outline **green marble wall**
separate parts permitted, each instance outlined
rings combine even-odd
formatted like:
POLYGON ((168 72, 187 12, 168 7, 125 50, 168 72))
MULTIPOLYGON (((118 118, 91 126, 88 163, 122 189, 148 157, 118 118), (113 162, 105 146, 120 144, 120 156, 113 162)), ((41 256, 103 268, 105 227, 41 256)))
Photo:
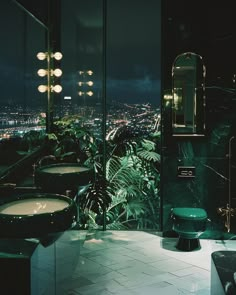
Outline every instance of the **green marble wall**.
POLYGON ((226 217, 219 213, 219 208, 226 208, 227 204, 231 203, 232 209, 230 229, 231 234, 236 232, 235 224, 234 209, 236 205, 234 197, 236 192, 235 185, 231 185, 231 197, 229 201, 229 176, 231 176, 231 184, 236 183, 235 163, 236 145, 234 142, 232 148, 231 158, 229 158, 229 141, 233 134, 236 134, 236 106, 235 93, 228 97, 226 92, 219 95, 213 95, 209 92, 206 96, 206 132, 204 137, 176 137, 172 136, 170 106, 166 107, 163 101, 163 127, 162 134, 163 138, 162 155, 162 177, 161 175, 162 187, 163 217, 163 229, 164 235, 171 235, 172 222, 170 213, 172 207, 200 207, 205 209, 208 215, 207 230, 204 237, 221 238, 228 230, 225 226, 226 217), (183 178, 178 176, 177 170, 179 166, 191 166, 195 167, 195 177, 183 178))

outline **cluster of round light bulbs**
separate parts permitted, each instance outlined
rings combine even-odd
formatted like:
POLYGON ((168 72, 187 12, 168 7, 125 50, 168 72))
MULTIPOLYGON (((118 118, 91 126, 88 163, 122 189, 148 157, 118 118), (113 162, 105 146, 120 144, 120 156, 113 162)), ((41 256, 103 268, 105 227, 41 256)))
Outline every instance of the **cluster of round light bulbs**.
POLYGON ((79 84, 77 85, 82 86, 83 84, 87 84, 89 86, 93 86, 93 82, 92 81, 82 82, 81 81, 77 83, 79 84))
POLYGON ((55 59, 57 60, 61 60, 63 56, 61 52, 50 53, 46 52, 40 52, 37 54, 37 58, 40 60, 45 60, 45 59, 50 57, 55 59))
MULTIPOLYGON (((53 76, 60 77, 62 74, 62 70, 58 68, 54 70, 52 70, 50 71, 50 75, 53 76)), ((48 74, 48 71, 45 69, 39 69, 37 73, 39 75, 37 76, 44 77, 48 74)))
MULTIPOLYGON (((46 69, 39 69, 37 72, 38 76, 43 77, 47 76, 49 74, 50 76, 61 77, 62 73, 62 70, 58 68, 54 69, 51 69, 50 72, 46 69)), ((58 52, 52 53, 44 52, 40 52, 37 54, 37 58, 40 60, 44 60, 49 58, 53 58, 57 60, 61 60, 63 56, 62 57, 62 53, 58 52)), ((60 93, 62 90, 62 86, 60 85, 53 85, 55 86, 50 85, 50 90, 47 85, 39 85, 38 87, 38 91, 42 93, 46 92, 49 90, 51 91, 52 92, 60 93)))
POLYGON ((81 96, 85 94, 89 96, 92 96, 93 94, 93 92, 92 91, 84 92, 80 91, 78 92, 79 96, 81 96))
MULTIPOLYGON (((60 85, 54 85, 56 86, 51 86, 50 91, 51 89, 51 93, 52 92, 60 93, 62 90, 62 86, 60 85)), ((39 85, 38 87, 38 91, 42 93, 46 92, 48 90, 48 86, 44 85, 39 85)))
POLYGON ((92 74, 93 76, 93 71, 91 70, 87 70, 89 71, 79 71, 79 75, 83 75, 87 74, 91 76, 92 74))
MULTIPOLYGON (((93 72, 92 70, 89 70, 85 71, 81 71, 77 72, 80 73, 78 74, 84 77, 87 75, 91 76, 92 74, 93 76, 93 72)), ((78 83, 79 86, 87 85, 91 87, 94 84, 93 81, 88 81, 84 82, 80 81, 78 83)), ((80 96, 86 95, 91 96, 93 95, 93 92, 91 91, 83 92, 85 91, 79 91, 78 94, 80 96)))

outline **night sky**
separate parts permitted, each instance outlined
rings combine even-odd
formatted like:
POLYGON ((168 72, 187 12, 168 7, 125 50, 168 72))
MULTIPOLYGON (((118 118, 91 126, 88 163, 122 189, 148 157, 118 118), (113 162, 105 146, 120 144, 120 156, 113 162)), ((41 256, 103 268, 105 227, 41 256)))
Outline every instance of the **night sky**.
MULTIPOLYGON (((158 105, 160 101, 160 45, 161 13, 160 0, 148 0, 148 6, 146 0, 109 0, 107 5, 106 34, 106 66, 107 95, 110 99, 123 100, 134 103, 148 100, 158 105)), ((42 94, 37 93, 37 85, 42 81, 36 76, 37 67, 43 67, 36 59, 35 54, 39 51, 43 51, 45 44, 45 30, 34 20, 28 16, 14 3, 10 0, 2 0, 0 14, 1 24, 0 37, 5 46, 0 49, 1 53, 0 65, 2 78, 0 84, 2 90, 1 101, 23 102, 26 104, 40 101, 42 94), (13 83, 15 87, 9 88, 13 83)), ((63 89, 62 96, 70 96, 76 100, 78 89, 77 85, 78 71, 84 68, 92 68, 94 72, 94 83, 95 93, 99 91, 104 70, 103 65, 103 51, 104 25, 102 1, 91 0, 85 1, 72 0, 68 1, 62 0, 61 19, 61 49, 63 53, 62 69, 64 74, 62 79, 63 89)), ((42 14, 45 8, 45 1, 38 2, 32 6, 32 1, 18 0, 23 4, 38 18, 44 22, 46 17, 42 14)))
MULTIPOLYGON (((192 1, 190 5, 188 0, 167 0, 163 1, 159 0, 107 0, 106 37, 106 74, 107 98, 134 103, 150 101, 155 104, 160 104, 160 92, 161 82, 166 88, 171 86, 171 65, 177 54, 187 51, 194 51, 202 56, 207 69, 207 83, 210 85, 221 82, 229 87, 232 83, 232 76, 235 72, 236 66, 236 20, 233 0, 229 0, 225 3, 221 1, 192 1)), ((25 105, 32 104, 39 104, 45 101, 41 94, 37 92, 37 87, 42 81, 36 76, 37 69, 44 66, 36 59, 37 52, 45 50, 45 30, 31 17, 27 15, 11 0, 2 0, 0 14, 0 36, 3 45, 0 49, 0 80, 1 94, 0 99, 2 103, 9 102, 15 103, 23 101, 25 105)), ((102 0, 61 0, 60 26, 57 31, 61 32, 59 41, 63 56, 62 66, 63 74, 62 80, 63 88, 61 99, 65 96, 71 96, 74 102, 78 102, 78 71, 88 68, 94 70, 93 74, 95 98, 101 96, 102 77, 104 76, 103 57, 104 47, 104 24, 102 0)), ((18 0, 30 7, 34 15, 45 21, 45 0, 34 2, 27 0, 18 0)))
POLYGON ((133 97, 134 101, 136 99, 151 100, 152 103, 158 104, 160 101, 160 84, 161 66, 160 62, 161 46, 161 1, 156 0, 142 1, 127 1, 123 0, 117 1, 108 1, 107 34, 107 49, 108 81, 110 86, 108 94, 111 96, 115 93, 120 93, 120 96, 124 98, 133 97))
POLYGON ((103 38, 106 38, 106 74, 107 98, 134 103, 150 101, 155 104, 160 104, 160 76, 161 70, 160 66, 161 12, 160 0, 149 0, 149 6, 146 5, 146 1, 142 0, 137 1, 133 0, 128 1, 122 0, 107 0, 106 34, 104 31, 104 25, 102 1, 89 1, 85 2, 77 1, 72 1, 73 5, 68 6, 67 2, 63 2, 62 7, 62 45, 65 56, 64 64, 66 69, 67 74, 65 84, 68 88, 68 92, 73 88, 72 81, 79 78, 75 71, 88 67, 94 70, 94 74, 95 86, 98 85, 104 72, 102 57, 103 57, 103 38), (66 41, 68 30, 70 33, 70 42, 66 41), (70 20, 67 19, 69 14, 70 20), (73 9, 76 5, 77 9, 73 9))

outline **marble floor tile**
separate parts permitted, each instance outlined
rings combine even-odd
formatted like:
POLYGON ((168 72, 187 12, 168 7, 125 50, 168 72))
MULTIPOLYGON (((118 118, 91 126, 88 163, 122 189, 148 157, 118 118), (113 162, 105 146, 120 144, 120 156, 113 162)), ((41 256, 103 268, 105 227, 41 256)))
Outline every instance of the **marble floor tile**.
POLYGON ((95 230, 80 233, 80 232, 68 231, 61 244, 58 251, 63 252, 63 247, 68 250, 67 239, 72 247, 71 253, 75 259, 68 258, 67 260, 73 265, 73 273, 70 279, 60 282, 64 287, 65 293, 62 295, 182 295, 210 295, 210 289, 211 253, 218 250, 236 250, 236 241, 230 240, 224 241, 201 239, 201 249, 190 252, 177 251, 176 246, 177 238, 163 238, 160 233, 153 233, 138 231, 103 231, 95 230))

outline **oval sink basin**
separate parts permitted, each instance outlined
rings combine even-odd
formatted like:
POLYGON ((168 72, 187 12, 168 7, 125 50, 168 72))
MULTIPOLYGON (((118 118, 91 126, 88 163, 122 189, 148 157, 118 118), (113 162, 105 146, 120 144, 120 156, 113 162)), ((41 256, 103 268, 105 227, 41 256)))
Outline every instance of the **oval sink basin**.
POLYGON ((35 174, 35 184, 40 187, 44 191, 50 192, 63 193, 67 190, 77 190, 78 186, 82 186, 88 184, 94 178, 94 174, 93 169, 86 167, 81 166, 77 164, 65 163, 59 164, 53 164, 40 167, 36 169, 35 174))
POLYGON ((27 238, 40 237, 53 233, 62 232, 72 227, 76 224, 78 215, 77 206, 74 200, 63 195, 43 193, 33 193, 29 194, 24 194, 1 202, 0 209, 0 236, 6 238, 10 237, 15 238, 23 237, 27 238))

